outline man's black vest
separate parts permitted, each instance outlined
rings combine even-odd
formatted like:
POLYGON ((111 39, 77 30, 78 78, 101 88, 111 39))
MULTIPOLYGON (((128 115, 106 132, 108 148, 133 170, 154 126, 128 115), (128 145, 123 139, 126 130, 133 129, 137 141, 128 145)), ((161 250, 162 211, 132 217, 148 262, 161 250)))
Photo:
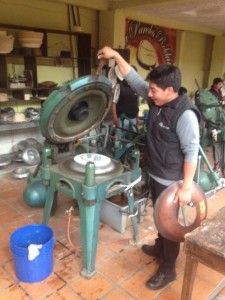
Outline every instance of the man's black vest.
POLYGON ((183 179, 183 170, 184 156, 180 148, 180 143, 176 133, 176 127, 178 119, 185 110, 192 109, 196 114, 200 122, 200 114, 196 106, 188 99, 186 95, 182 95, 174 100, 160 107, 152 104, 149 113, 146 156, 147 162, 147 167, 151 174, 164 179, 177 181, 183 179))
POLYGON ((119 99, 116 105, 117 116, 119 117, 122 115, 120 114, 124 114, 129 118, 136 118, 138 114, 139 109, 138 106, 138 97, 137 95, 126 82, 124 79, 121 83, 120 81, 120 94, 119 99))

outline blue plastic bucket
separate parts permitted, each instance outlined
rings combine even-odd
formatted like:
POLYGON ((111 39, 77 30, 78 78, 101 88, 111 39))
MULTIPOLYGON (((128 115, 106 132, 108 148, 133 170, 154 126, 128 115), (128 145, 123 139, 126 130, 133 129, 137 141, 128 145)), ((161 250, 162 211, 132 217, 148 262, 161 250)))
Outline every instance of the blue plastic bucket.
POLYGON ((38 282, 43 280, 51 274, 53 270, 53 259, 54 237, 52 229, 46 225, 38 224, 30 224, 32 225, 25 226, 18 229, 13 232, 10 238, 10 248, 13 254, 15 271, 17 277, 20 281, 30 283, 38 282), (38 250, 39 254, 35 258, 31 260, 29 254, 30 245, 42 245, 42 247, 38 250))

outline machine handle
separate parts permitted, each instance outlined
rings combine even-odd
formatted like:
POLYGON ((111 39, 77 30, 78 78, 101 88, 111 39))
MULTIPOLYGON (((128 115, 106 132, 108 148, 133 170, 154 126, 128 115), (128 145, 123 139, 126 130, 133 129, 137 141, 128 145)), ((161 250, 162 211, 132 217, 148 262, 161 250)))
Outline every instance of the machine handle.
POLYGON ((96 77, 100 76, 102 73, 102 69, 104 66, 106 62, 106 60, 104 59, 100 59, 96 72, 96 77))

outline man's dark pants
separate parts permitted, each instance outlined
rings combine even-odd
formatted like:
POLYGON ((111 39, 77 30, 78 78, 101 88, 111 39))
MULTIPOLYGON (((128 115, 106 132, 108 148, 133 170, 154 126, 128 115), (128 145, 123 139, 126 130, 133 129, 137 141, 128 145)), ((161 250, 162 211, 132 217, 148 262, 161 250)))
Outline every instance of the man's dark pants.
MULTIPOLYGON (((180 248, 180 244, 181 243, 172 241, 164 237, 159 233, 158 234, 158 238, 156 239, 155 246, 158 251, 159 251, 160 255, 160 260, 159 267, 158 271, 160 271, 167 274, 173 272, 175 269, 175 264, 180 248)), ((153 208, 158 198, 158 197, 167 187, 150 178, 149 186, 151 191, 151 195, 153 203, 153 208)))

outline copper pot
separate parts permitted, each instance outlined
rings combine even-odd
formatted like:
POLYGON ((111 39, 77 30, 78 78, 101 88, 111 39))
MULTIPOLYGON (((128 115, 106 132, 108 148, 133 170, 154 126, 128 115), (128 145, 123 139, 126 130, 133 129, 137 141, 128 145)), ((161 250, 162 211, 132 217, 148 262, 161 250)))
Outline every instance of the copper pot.
POLYGON ((193 207, 196 211, 194 221, 190 224, 186 225, 182 225, 178 218, 179 212, 180 207, 178 202, 174 203, 173 201, 176 193, 181 183, 175 182, 163 191, 158 198, 154 207, 154 221, 157 229, 160 234, 166 238, 171 240, 180 242, 184 241, 185 234, 192 231, 200 225, 201 221, 205 219, 207 214, 207 206, 206 197, 203 191, 200 186, 193 182, 192 187, 192 202, 193 207))

